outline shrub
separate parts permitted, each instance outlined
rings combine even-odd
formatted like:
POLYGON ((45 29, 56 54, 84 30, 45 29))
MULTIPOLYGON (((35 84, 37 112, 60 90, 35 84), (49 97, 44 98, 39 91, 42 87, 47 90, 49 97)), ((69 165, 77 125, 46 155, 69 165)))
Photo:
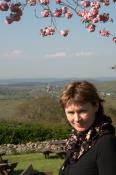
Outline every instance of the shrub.
POLYGON ((66 138, 70 130, 70 127, 67 125, 60 125, 58 124, 54 126, 54 125, 43 126, 38 124, 32 123, 24 124, 26 123, 13 123, 1 122, 0 125, 0 144, 9 144, 7 143, 13 144, 26 143, 30 141, 34 142, 37 141, 41 141, 53 139, 62 139, 66 138))

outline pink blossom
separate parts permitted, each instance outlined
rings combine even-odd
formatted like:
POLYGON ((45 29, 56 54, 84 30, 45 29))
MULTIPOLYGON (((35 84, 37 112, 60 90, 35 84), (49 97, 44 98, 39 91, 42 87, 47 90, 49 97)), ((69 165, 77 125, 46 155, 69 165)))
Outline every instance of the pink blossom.
POLYGON ((100 15, 99 16, 99 20, 105 22, 109 20, 109 14, 108 13, 104 13, 100 15))
MULTIPOLYGON (((41 13, 41 17, 49 17, 50 26, 45 27, 40 30, 40 35, 42 36, 46 36, 53 35, 57 26, 57 22, 54 17, 65 17, 70 20, 73 16, 73 14, 77 14, 81 19, 81 22, 85 24, 85 28, 90 32, 94 32, 96 27, 100 22, 104 23, 109 22, 113 22, 113 20, 107 12, 104 12, 106 7, 103 7, 110 5, 110 1, 108 0, 52 0, 27 0, 23 1, 19 0, 0 0, 0 12, 1 12, 5 13, 5 11, 7 11, 6 13, 9 14, 10 15, 6 16, 5 22, 6 24, 10 24, 14 22, 20 21, 22 14, 23 16, 23 11, 27 5, 30 6, 34 6, 35 14, 36 18, 37 16, 37 10, 43 9, 39 12, 41 13), (58 10, 57 6, 58 7, 60 8, 58 10)), ((104 29, 100 31, 100 35, 108 37, 109 36, 113 36, 108 30, 104 29)), ((68 30, 61 30, 60 33, 63 37, 68 35, 68 30)), ((113 37, 113 42, 116 43, 116 37, 113 37)), ((116 0, 113 0, 113 2, 116 2, 116 0)))
POLYGON ((56 4, 60 4, 61 2, 61 0, 55 0, 56 4))
POLYGON ((21 18, 19 14, 18 13, 14 13, 13 15, 12 13, 12 17, 13 21, 20 21, 21 18))
POLYGON ((31 6, 37 5, 36 4, 36 0, 27 0, 27 3, 31 6))
POLYGON ((82 17, 81 21, 82 23, 85 22, 89 22, 89 20, 90 20, 88 16, 88 12, 86 10, 82 10, 78 12, 78 16, 82 17))
POLYGON ((60 9, 62 10, 62 14, 68 13, 67 12, 67 7, 64 6, 60 9))
POLYGON ((65 17, 69 19, 72 17, 72 13, 68 12, 66 14, 65 12, 65 17))
POLYGON ((49 4, 49 0, 39 0, 40 3, 44 5, 48 5, 49 4))
POLYGON ((49 12, 46 8, 46 10, 41 11, 41 16, 44 17, 48 17, 49 16, 49 12))
POLYGON ((87 11, 85 10, 80 10, 82 11, 78 11, 77 14, 78 16, 82 17, 86 15, 87 15, 87 11))
POLYGON ((91 7, 97 9, 101 8, 100 7, 100 3, 96 1, 92 1, 90 4, 91 7))
POLYGON ((112 37, 114 38, 112 39, 115 44, 116 42, 116 37, 112 37))
POLYGON ((109 37, 110 33, 111 34, 108 30, 104 29, 99 31, 100 35, 105 37, 109 37))
POLYGON ((20 4, 18 3, 14 3, 16 4, 12 3, 10 7, 11 12, 16 13, 20 13, 21 16, 22 13, 22 9, 21 11, 20 4))
POLYGON ((7 11, 9 9, 9 5, 5 2, 0 1, 0 11, 7 11))
POLYGON ((82 24, 84 22, 89 22, 90 20, 90 19, 86 13, 81 19, 82 24))
POLYGON ((88 24, 86 27, 86 29, 90 32, 94 32, 95 31, 95 27, 97 27, 93 24, 88 24))
POLYGON ((60 32, 60 36, 61 35, 65 37, 68 35, 69 31, 67 30, 61 30, 60 32))
POLYGON ((91 21, 94 23, 98 23, 99 22, 99 18, 97 16, 95 19, 94 17, 91 21))
POLYGON ((81 3, 82 6, 85 7, 89 7, 90 5, 90 1, 84 0, 82 0, 81 3))
POLYGON ((104 3, 102 4, 106 6, 110 5, 110 4, 109 0, 100 0, 101 3, 104 3))
POLYGON ((88 13, 88 17, 96 17, 97 16, 99 12, 98 9, 92 8, 91 8, 88 13))
POLYGON ((45 27, 45 28, 40 30, 40 35, 44 37, 45 36, 53 35, 55 31, 55 29, 51 26, 47 26, 49 27, 45 27))
POLYGON ((62 14, 62 10, 60 9, 55 9, 53 12, 53 16, 56 17, 60 17, 62 14))
POLYGON ((5 17, 7 18, 3 21, 7 24, 11 24, 13 21, 13 19, 11 17, 7 16, 5 17))

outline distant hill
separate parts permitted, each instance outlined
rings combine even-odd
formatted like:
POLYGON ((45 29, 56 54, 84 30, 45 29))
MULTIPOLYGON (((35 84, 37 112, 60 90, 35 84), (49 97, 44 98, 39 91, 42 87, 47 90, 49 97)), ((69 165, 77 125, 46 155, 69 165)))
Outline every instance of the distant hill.
POLYGON ((37 92, 40 88, 46 88, 48 86, 56 88, 61 88, 66 84, 72 81, 76 81, 85 80, 91 82, 96 85, 99 91, 116 91, 116 79, 112 78, 108 78, 104 77, 106 78, 98 78, 92 79, 88 78, 84 79, 75 78, 63 79, 59 78, 59 79, 56 78, 52 79, 11 79, 5 80, 7 79, 1 80, 0 78, 0 94, 6 92, 12 91, 12 90, 17 92, 22 91, 29 91, 33 89, 34 91, 36 88, 37 92), (112 80, 113 79, 115 80, 112 80))
POLYGON ((67 83, 71 81, 78 80, 78 81, 80 80, 84 80, 89 81, 95 83, 107 82, 112 81, 116 81, 116 78, 114 77, 102 77, 98 78, 100 77, 96 78, 78 78, 74 77, 76 78, 50 78, 36 79, 32 78, 34 79, 0 79, 0 85, 12 85, 17 86, 15 85, 22 86, 29 86, 42 85, 46 85, 48 84, 53 85, 57 85, 62 86, 67 83))
POLYGON ((110 81, 98 83, 97 82, 96 86, 99 90, 100 91, 106 91, 113 92, 111 91, 116 92, 116 80, 114 81, 110 81))
MULTIPOLYGON (((80 79, 75 78, 72 78, 68 79, 23 79, 17 80, 17 79, 0 81, 0 118, 7 119, 10 121, 10 119, 14 118, 14 120, 17 116, 17 111, 18 111, 21 104, 23 104, 22 106, 28 102, 33 99, 38 99, 36 98, 44 96, 43 97, 51 95, 51 96, 58 97, 59 99, 59 94, 64 85, 71 81, 78 80, 82 80, 80 79)), ((108 94, 104 92, 112 92, 110 96, 107 95, 104 97, 107 102, 106 104, 109 111, 108 105, 109 106, 111 107, 110 112, 112 112, 112 107, 114 111, 116 108, 116 80, 111 80, 113 81, 106 79, 108 80, 98 79, 85 79, 88 81, 92 82, 97 87, 98 91, 100 91, 101 94, 108 94)))

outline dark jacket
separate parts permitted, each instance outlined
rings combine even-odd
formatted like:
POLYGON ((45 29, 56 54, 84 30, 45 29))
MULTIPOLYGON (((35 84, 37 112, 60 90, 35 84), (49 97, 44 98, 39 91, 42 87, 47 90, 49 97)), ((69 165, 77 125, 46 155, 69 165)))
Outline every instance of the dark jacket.
POLYGON ((110 134, 106 135, 104 135, 99 138, 96 142, 96 144, 83 155, 82 156, 79 160, 75 161, 68 160, 65 166, 64 170, 60 169, 60 171, 59 175, 116 175, 116 137, 110 134))

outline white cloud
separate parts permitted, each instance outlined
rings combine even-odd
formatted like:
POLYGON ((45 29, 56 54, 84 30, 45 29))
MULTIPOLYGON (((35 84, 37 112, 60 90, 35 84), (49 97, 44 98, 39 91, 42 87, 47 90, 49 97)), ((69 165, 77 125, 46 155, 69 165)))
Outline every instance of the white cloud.
POLYGON ((77 52, 68 53, 64 52, 59 52, 47 54, 46 53, 45 57, 50 58, 61 58, 59 57, 64 58, 70 58, 74 57, 72 58, 79 57, 90 57, 94 55, 93 52, 89 51, 79 51, 77 52))
POLYGON ((15 50, 12 50, 3 54, 3 57, 12 58, 21 58, 23 56, 24 52, 22 50, 18 49, 13 49, 15 50))
POLYGON ((77 57, 88 57, 93 56, 93 53, 90 51, 78 51, 80 52, 76 52, 75 55, 77 57))
POLYGON ((45 57, 53 58, 53 57, 55 58, 58 57, 56 58, 65 57, 67 56, 66 52, 58 52, 56 53, 46 54, 45 57))

